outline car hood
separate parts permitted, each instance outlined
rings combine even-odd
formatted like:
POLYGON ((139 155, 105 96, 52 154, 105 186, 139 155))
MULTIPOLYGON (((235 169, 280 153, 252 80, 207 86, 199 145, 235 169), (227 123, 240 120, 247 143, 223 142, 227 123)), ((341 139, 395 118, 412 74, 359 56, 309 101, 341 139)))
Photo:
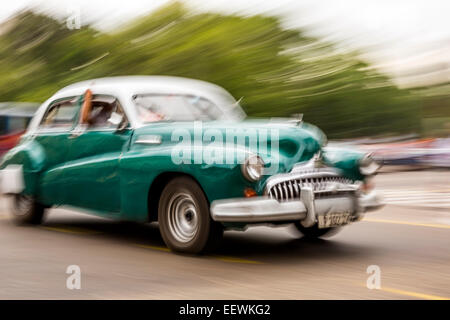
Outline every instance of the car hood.
POLYGON ((191 140, 192 146, 198 141, 203 141, 203 147, 213 143, 218 147, 222 143, 224 148, 237 145, 262 157, 266 164, 276 161, 278 165, 277 172, 285 172, 290 170, 295 163, 308 160, 326 143, 326 138, 323 132, 311 124, 289 120, 271 119, 250 119, 248 120, 230 122, 226 121, 190 122, 172 122, 164 121, 152 123, 137 129, 134 135, 134 141, 151 137, 161 140, 159 144, 165 146, 179 143, 186 138, 191 140))

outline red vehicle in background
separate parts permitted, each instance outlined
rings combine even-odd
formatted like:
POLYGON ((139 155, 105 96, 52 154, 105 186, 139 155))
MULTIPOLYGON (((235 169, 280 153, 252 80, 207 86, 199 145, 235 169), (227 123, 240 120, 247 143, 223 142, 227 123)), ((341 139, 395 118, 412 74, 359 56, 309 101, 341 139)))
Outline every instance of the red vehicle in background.
POLYGON ((18 143, 21 136, 25 131, 30 121, 40 104, 36 103, 7 102, 6 102, 4 103, 0 103, 0 157, 18 143))

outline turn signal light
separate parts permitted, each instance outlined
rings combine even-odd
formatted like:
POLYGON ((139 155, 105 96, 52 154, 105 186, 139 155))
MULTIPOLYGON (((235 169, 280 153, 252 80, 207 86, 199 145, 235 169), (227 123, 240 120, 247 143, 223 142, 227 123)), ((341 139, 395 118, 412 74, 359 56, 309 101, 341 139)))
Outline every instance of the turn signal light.
POLYGON ((245 189, 244 190, 244 196, 247 198, 253 197, 257 196, 257 195, 256 191, 251 188, 247 188, 245 189))

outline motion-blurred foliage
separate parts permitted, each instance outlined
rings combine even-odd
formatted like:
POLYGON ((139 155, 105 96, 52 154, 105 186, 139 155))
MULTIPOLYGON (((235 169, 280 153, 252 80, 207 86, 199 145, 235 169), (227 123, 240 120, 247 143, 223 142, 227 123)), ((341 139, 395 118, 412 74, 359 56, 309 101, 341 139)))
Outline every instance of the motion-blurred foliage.
POLYGON ((158 74, 182 76, 206 80, 222 86, 228 90, 237 98, 243 97, 243 107, 250 116, 286 116, 303 112, 305 120, 320 126, 331 138, 341 138, 418 131, 420 117, 417 100, 409 91, 397 89, 387 77, 371 69, 369 65, 358 59, 356 53, 338 53, 331 44, 304 35, 302 31, 284 29, 278 18, 259 15, 248 17, 207 13, 194 13, 177 2, 161 8, 157 11, 111 33, 102 33, 89 26, 76 30, 68 30, 64 22, 30 11, 24 12, 0 26, 0 100, 33 101, 43 101, 61 87, 76 81, 105 76, 140 74, 158 74))

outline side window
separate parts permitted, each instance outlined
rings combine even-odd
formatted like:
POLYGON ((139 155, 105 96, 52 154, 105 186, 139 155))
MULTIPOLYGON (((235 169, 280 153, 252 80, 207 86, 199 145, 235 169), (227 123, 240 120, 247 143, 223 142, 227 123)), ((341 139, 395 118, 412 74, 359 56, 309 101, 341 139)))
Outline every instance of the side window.
POLYGON ((94 95, 92 99, 92 107, 89 116, 88 120, 88 124, 90 129, 101 128, 116 128, 119 126, 115 122, 118 118, 120 122, 120 126, 122 126, 127 122, 125 114, 122 107, 119 102, 118 99, 112 96, 104 95, 94 95))
POLYGON ((60 101, 53 103, 47 110, 40 124, 41 128, 72 128, 78 109, 77 98, 72 98, 74 99, 60 101))

